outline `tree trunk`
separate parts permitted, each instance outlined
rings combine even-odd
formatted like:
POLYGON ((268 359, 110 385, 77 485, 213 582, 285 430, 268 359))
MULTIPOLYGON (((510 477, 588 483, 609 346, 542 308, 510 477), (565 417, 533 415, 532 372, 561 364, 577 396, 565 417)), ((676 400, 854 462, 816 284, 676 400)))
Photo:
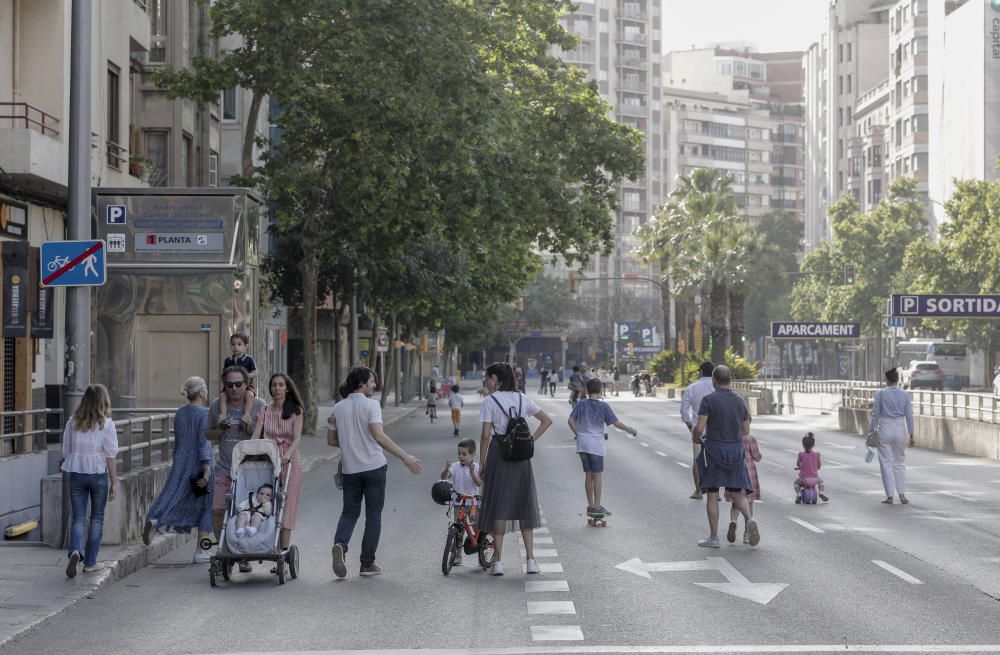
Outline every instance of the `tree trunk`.
POLYGON ((301 385, 305 407, 303 434, 312 435, 316 434, 316 423, 318 399, 316 389, 317 325, 317 306, 319 263, 318 254, 309 239, 303 239, 302 244, 303 255, 299 265, 303 288, 303 378, 301 385))
POLYGON ((746 332, 745 305, 745 292, 741 289, 729 289, 730 340, 734 351, 737 355, 744 356, 744 339, 746 332))
POLYGON ((334 338, 332 363, 333 371, 332 378, 334 386, 332 396, 336 402, 342 399, 339 395, 339 386, 341 382, 340 361, 341 336, 340 313, 337 307, 336 299, 333 304, 335 309, 333 313, 334 321, 334 338))
MULTIPOLYGON (((668 263, 666 259, 662 259, 660 264, 661 268, 661 282, 660 287, 661 303, 661 307, 663 318, 663 333, 665 341, 665 350, 673 350, 675 346, 676 336, 671 330, 670 318, 672 305, 671 283, 669 277, 662 275, 662 271, 666 269, 668 263)), ((617 342, 613 345, 617 348, 617 342)), ((613 338, 617 340, 617 335, 613 338)))
POLYGON ((394 344, 397 337, 398 324, 395 312, 392 315, 391 327, 388 336, 389 348, 387 353, 388 357, 388 363, 386 367, 385 378, 382 382, 382 391, 380 399, 380 405, 384 408, 386 404, 390 387, 396 390, 394 405, 398 407, 400 400, 398 377, 397 350, 394 344))
POLYGON ((726 322, 727 314, 727 304, 728 296, 725 283, 713 283, 709 296, 709 330, 712 341, 711 348, 712 361, 718 365, 724 363, 724 355, 726 348, 725 340, 727 332, 726 322))
POLYGON ((246 119, 247 121, 243 138, 241 158, 241 167, 242 175, 249 177, 252 173, 254 166, 254 160, 253 153, 257 135, 256 131, 257 127, 259 112, 262 105, 263 94, 255 89, 252 93, 252 99, 248 109, 246 119))

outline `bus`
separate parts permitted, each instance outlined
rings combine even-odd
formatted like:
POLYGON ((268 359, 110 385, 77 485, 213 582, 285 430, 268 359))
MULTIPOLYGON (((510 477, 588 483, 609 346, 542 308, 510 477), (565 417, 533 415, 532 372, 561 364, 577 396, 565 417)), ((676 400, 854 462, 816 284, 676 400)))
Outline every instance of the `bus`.
POLYGON ((940 366, 945 375, 944 383, 946 388, 956 390, 969 385, 970 377, 970 363, 968 358, 967 345, 963 343, 929 339, 914 339, 898 343, 896 347, 896 363, 899 368, 906 368, 911 361, 934 361, 940 366))

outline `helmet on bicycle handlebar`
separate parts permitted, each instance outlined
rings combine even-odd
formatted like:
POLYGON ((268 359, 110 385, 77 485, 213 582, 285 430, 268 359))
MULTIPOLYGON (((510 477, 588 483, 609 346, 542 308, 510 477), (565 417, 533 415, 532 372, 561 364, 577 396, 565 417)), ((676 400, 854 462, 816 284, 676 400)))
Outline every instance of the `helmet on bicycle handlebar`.
POLYGON ((452 483, 446 480, 439 480, 433 484, 431 494, 434 501, 440 505, 446 505, 451 502, 453 487, 452 483))

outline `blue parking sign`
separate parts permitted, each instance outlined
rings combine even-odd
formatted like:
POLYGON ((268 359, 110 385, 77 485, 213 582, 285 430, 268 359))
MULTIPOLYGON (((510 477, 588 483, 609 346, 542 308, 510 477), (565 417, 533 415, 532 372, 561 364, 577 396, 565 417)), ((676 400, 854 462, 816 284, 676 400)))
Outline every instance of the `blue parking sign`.
POLYGON ((58 241, 42 242, 40 252, 40 276, 43 286, 99 286, 104 284, 107 278, 106 263, 106 248, 104 240, 87 240, 83 241, 58 241))
POLYGON ((125 225, 127 221, 126 214, 126 205, 107 205, 106 210, 106 223, 109 225, 125 225))

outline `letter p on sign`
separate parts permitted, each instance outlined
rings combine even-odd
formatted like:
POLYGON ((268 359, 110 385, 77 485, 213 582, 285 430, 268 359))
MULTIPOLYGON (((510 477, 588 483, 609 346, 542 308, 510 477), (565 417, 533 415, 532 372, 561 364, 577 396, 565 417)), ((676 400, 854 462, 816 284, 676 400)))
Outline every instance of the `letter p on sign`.
POLYGON ((106 221, 108 225, 122 225, 126 224, 126 205, 108 205, 106 209, 106 221))
POLYGON ((900 296, 900 313, 906 315, 913 315, 918 313, 919 305, 919 298, 916 296, 900 296))

